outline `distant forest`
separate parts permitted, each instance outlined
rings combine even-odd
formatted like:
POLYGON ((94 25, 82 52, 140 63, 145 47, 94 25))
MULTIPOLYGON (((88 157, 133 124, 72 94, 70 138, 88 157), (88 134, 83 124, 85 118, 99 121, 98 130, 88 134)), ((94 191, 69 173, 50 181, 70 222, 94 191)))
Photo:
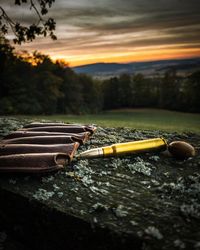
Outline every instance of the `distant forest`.
POLYGON ((172 69, 167 71, 163 77, 147 78, 140 74, 133 75, 123 74, 121 76, 102 81, 96 80, 85 74, 76 74, 71 68, 67 66, 61 61, 54 62, 46 55, 35 52, 31 55, 27 53, 20 56, 14 50, 6 40, 0 38, 0 115, 17 114, 78 114, 97 113, 104 110, 123 108, 137 108, 141 107, 158 108, 188 112, 200 112, 200 70, 186 77, 177 76, 176 72, 172 69))

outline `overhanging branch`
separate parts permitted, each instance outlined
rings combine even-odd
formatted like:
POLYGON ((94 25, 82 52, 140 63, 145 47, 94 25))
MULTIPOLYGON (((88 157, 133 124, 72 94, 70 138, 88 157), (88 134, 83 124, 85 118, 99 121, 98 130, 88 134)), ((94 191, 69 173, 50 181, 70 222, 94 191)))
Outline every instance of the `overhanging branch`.
MULTIPOLYGON (((30 41, 34 40, 37 36, 50 36, 53 40, 57 39, 54 33, 56 26, 56 24, 53 18, 48 18, 46 21, 42 16, 47 14, 48 12, 48 8, 51 8, 52 4, 55 0, 37 0, 38 6, 36 5, 36 1, 32 0, 29 0, 30 5, 30 9, 34 10, 38 18, 38 21, 35 25, 34 23, 27 26, 22 25, 11 18, 9 16, 6 12, 2 6, 0 6, 1 13, 0 16, 0 32, 5 36, 8 32, 11 29, 16 38, 13 39, 14 43, 22 44, 21 43, 23 42, 30 41)), ((15 5, 22 5, 23 3, 27 3, 27 0, 15 0, 15 5)))

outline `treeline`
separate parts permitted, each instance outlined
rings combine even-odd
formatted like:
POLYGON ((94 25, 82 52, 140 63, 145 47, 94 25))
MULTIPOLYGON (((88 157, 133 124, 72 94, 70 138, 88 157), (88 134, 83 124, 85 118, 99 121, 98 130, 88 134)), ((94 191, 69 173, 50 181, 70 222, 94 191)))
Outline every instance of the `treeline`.
POLYGON ((0 114, 56 114, 54 113, 67 114, 71 113, 76 114, 96 113, 102 110, 122 108, 134 108, 142 107, 161 108, 193 112, 199 112, 200 102, 200 71, 194 73, 187 77, 178 77, 173 69, 166 72, 163 77, 151 78, 145 78, 142 74, 132 75, 124 74, 119 77, 114 77, 108 80, 102 81, 97 81, 86 75, 82 74, 77 74, 62 62, 58 61, 54 63, 49 57, 36 52, 31 55, 25 53, 21 56, 17 55, 14 50, 5 39, 0 39, 0 114))
POLYGON ((77 114, 88 113, 96 113, 102 109, 102 100, 100 87, 99 83, 93 80, 89 76, 81 74, 79 75, 74 72, 62 62, 57 61, 55 64, 49 57, 36 52, 32 55, 24 54, 21 56, 15 54, 13 49, 4 39, 0 42, 0 110, 0 114, 36 114, 73 113, 77 114))
POLYGON ((187 77, 183 77, 177 76, 176 71, 170 68, 163 77, 146 78, 141 74, 139 74, 132 76, 124 74, 119 77, 112 78, 108 80, 103 83, 104 103, 104 108, 108 109, 127 108, 136 108, 145 107, 158 108, 191 112, 200 112, 200 71, 193 73, 187 77))

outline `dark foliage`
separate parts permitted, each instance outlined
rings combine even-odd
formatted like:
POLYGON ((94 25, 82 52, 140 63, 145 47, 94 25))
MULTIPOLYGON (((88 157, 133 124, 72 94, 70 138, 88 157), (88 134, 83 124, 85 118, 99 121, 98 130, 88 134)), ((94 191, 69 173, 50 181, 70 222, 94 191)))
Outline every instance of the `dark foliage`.
POLYGON ((164 76, 155 78, 145 78, 143 75, 139 74, 131 76, 126 74, 122 75, 118 78, 115 77, 105 81, 104 82, 102 87, 104 95, 104 109, 129 108, 143 108, 141 107, 159 108, 189 112, 200 112, 200 71, 193 73, 187 77, 181 77, 177 76, 175 70, 168 70, 164 76))
POLYGON ((29 25, 23 25, 10 18, 2 6, 0 6, 0 34, 5 35, 7 34, 10 29, 14 34, 15 36, 14 40, 13 38, 14 43, 20 44, 27 41, 31 41, 35 39, 36 37, 41 35, 44 36, 50 36, 53 40, 57 39, 54 33, 56 26, 56 24, 53 18, 49 18, 45 21, 44 16, 48 13, 48 9, 52 6, 52 3, 56 0, 15 0, 14 3, 16 5, 23 5, 28 4, 28 7, 34 11, 37 17, 37 22, 29 25))
POLYGON ((193 112, 199 112, 200 102, 200 71, 194 73, 187 77, 178 77, 173 69, 168 71, 163 77, 151 78, 145 78, 142 74, 132 75, 124 74, 119 77, 115 77, 101 82, 93 79, 89 76, 82 74, 77 74, 62 62, 53 63, 48 56, 35 52, 31 55, 27 54, 22 57, 16 55, 13 49, 5 39, 1 38, 0 43, 0 114, 49 114, 60 113, 64 114, 71 113, 75 114, 96 113, 102 110, 122 108, 148 107, 155 108, 160 108, 193 112))
POLYGON ((53 63, 49 57, 36 52, 34 53, 32 57, 30 55, 26 58, 20 57, 14 54, 13 48, 7 43, 5 39, 0 39, 0 66, 2 70, 0 72, 0 114, 34 114, 73 113, 77 114, 88 113, 97 113, 101 108, 101 97, 99 84, 86 75, 77 75, 68 67, 61 62, 53 63), (27 58, 33 63, 27 62, 27 58))

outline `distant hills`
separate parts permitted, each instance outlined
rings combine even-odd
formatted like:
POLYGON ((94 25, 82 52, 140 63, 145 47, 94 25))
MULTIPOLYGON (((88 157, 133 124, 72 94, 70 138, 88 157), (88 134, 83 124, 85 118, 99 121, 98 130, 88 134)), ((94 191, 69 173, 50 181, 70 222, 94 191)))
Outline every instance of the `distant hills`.
POLYGON ((82 73, 89 74, 89 75, 101 78, 106 78, 114 76, 117 76, 123 73, 127 73, 132 74, 141 73, 147 76, 150 76, 161 75, 165 72, 170 69, 174 69, 176 70, 178 74, 185 75, 189 73, 193 72, 196 70, 200 70, 200 58, 193 58, 189 59, 185 59, 167 60, 152 61, 144 62, 119 63, 100 63, 90 64, 79 66, 73 68, 76 73, 82 73))

